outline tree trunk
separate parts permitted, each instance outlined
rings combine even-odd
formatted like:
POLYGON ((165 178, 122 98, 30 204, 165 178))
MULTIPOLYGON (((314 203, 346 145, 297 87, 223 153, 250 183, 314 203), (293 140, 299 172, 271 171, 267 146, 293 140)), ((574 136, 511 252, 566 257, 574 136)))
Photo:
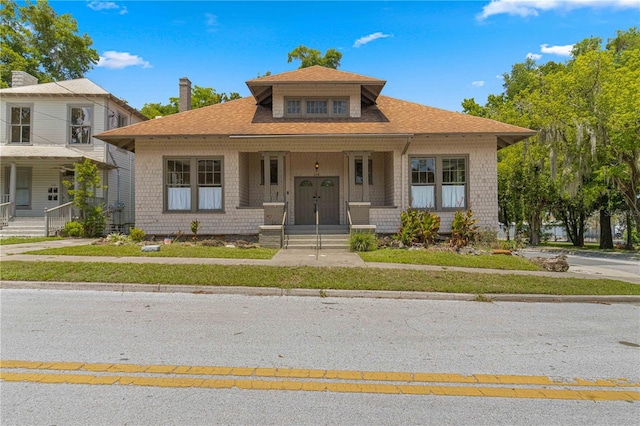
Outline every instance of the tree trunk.
POLYGON ((607 209, 601 209, 599 213, 600 213, 600 238, 599 249, 613 249, 613 237, 611 227, 611 217, 607 209))
POLYGON ((632 218, 631 214, 628 211, 626 214, 626 228, 627 240, 625 245, 625 249, 629 250, 633 250, 633 246, 632 229, 633 229, 632 218))
POLYGON ((529 242, 531 246, 536 246, 540 244, 540 232, 542 220, 541 219, 541 213, 535 212, 530 215, 529 226, 529 242))
POLYGON ((580 213, 578 216, 578 220, 576 225, 577 227, 577 232, 576 239, 577 243, 573 245, 579 247, 583 247, 584 245, 584 238, 585 228, 586 218, 584 214, 580 213))

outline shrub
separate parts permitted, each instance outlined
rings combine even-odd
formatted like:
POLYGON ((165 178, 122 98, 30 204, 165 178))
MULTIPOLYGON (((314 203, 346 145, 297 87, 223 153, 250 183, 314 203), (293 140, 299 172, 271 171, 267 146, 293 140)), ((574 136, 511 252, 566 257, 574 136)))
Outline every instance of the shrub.
POLYGON ((410 208, 401 213, 401 226, 397 238, 405 245, 410 245, 414 243, 421 243, 426 245, 434 243, 438 235, 440 224, 440 218, 434 213, 410 208))
POLYGON ((197 236, 200 225, 200 221, 198 220, 192 220, 190 224, 191 231, 193 234, 193 241, 195 241, 197 240, 197 236))
POLYGON ((129 237, 132 241, 137 243, 142 241, 142 240, 146 235, 146 233, 142 230, 138 228, 130 228, 129 231, 129 237))
POLYGON ((67 222, 64 228, 60 232, 62 236, 67 237, 82 237, 84 234, 84 230, 82 224, 73 220, 72 222, 67 222))
POLYGON ((350 241, 350 247, 352 251, 364 252, 376 250, 378 247, 378 239, 376 234, 368 232, 356 232, 351 234, 350 241))
POLYGON ((108 235, 107 234, 106 241, 107 241, 111 243, 115 243, 120 242, 124 243, 128 242, 128 238, 126 235, 119 233, 115 232, 108 235))
POLYGON ((452 236, 450 242, 451 246, 458 248, 464 247, 468 245, 470 241, 474 240, 477 233, 478 226, 476 226, 477 220, 474 216, 474 214, 470 209, 464 213, 460 211, 456 211, 454 219, 452 223, 452 236))
POLYGON ((475 245, 481 247, 486 248, 497 249, 502 248, 502 244, 498 240, 497 231, 486 228, 477 230, 474 241, 475 245))
POLYGON ((90 238, 95 237, 102 236, 104 232, 106 225, 106 220, 101 207, 97 206, 95 207, 88 207, 85 211, 85 215, 82 221, 83 226, 84 230, 84 237, 90 238))

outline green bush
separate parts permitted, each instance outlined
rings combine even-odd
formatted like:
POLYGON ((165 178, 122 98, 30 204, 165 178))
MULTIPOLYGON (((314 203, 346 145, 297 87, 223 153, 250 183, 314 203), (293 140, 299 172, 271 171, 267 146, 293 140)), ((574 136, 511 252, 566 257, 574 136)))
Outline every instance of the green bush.
POLYGON ((401 226, 396 237, 405 245, 410 245, 414 243, 421 243, 426 245, 434 243, 438 235, 440 224, 440 218, 434 213, 410 208, 401 213, 401 226))
POLYGON ((85 215, 82 221, 83 226, 84 230, 84 237, 90 238, 102 236, 104 232, 106 225, 106 220, 101 207, 97 206, 95 207, 88 207, 85 211, 85 215))
POLYGON ((350 241, 350 248, 352 251, 363 252, 372 251, 378 249, 378 240, 376 234, 368 232, 356 232, 351 234, 350 241))
POLYGON ((73 220, 72 222, 67 222, 64 228, 60 232, 62 236, 67 237, 82 237, 84 234, 84 230, 82 224, 73 220))
POLYGON ((478 226, 476 226, 477 220, 474 216, 474 214, 470 209, 464 213, 460 211, 456 211, 454 219, 452 223, 452 236, 450 242, 451 246, 458 248, 466 247, 470 242, 474 240, 477 234, 478 226))
POLYGON ((107 235, 106 240, 107 241, 111 243, 115 243, 119 242, 124 243, 128 242, 128 238, 126 235, 116 232, 107 235))
POLYGON ((146 233, 142 230, 138 228, 130 228, 129 231, 129 237, 132 241, 137 243, 142 241, 142 240, 146 235, 146 233))

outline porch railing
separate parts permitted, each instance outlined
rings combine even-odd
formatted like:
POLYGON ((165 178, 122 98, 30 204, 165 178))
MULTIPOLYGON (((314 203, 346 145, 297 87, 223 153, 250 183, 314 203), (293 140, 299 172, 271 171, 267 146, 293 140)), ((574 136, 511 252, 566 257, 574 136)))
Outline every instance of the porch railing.
POLYGON ((73 218, 73 201, 59 206, 44 210, 45 228, 45 236, 55 235, 65 227, 66 223, 71 222, 73 218))
POLYGON ((345 208, 349 230, 349 234, 351 234, 353 224, 350 209, 349 203, 347 200, 345 203, 345 208))
POLYGON ((0 229, 4 228, 3 227, 8 225, 9 221, 11 218, 11 213, 13 210, 13 202, 3 202, 0 206, 0 229))
POLYGON ((10 200, 10 195, 8 194, 1 194, 0 197, 0 203, 5 204, 3 203, 8 203, 10 200))

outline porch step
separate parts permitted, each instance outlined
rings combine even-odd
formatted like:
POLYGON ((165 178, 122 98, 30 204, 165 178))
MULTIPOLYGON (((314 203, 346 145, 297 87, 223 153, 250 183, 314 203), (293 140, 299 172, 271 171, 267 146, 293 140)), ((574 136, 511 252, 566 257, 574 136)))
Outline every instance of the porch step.
POLYGON ((15 218, 15 217, 10 220, 8 224, 0 229, 0 237, 41 237, 45 235, 45 231, 44 218, 40 217, 26 218, 15 218))
POLYGON ((315 249, 318 240, 320 244, 320 249, 340 249, 349 250, 349 244, 350 236, 348 232, 336 234, 332 233, 321 233, 317 241, 315 231, 314 234, 289 234, 285 235, 284 247, 287 249, 315 249))

